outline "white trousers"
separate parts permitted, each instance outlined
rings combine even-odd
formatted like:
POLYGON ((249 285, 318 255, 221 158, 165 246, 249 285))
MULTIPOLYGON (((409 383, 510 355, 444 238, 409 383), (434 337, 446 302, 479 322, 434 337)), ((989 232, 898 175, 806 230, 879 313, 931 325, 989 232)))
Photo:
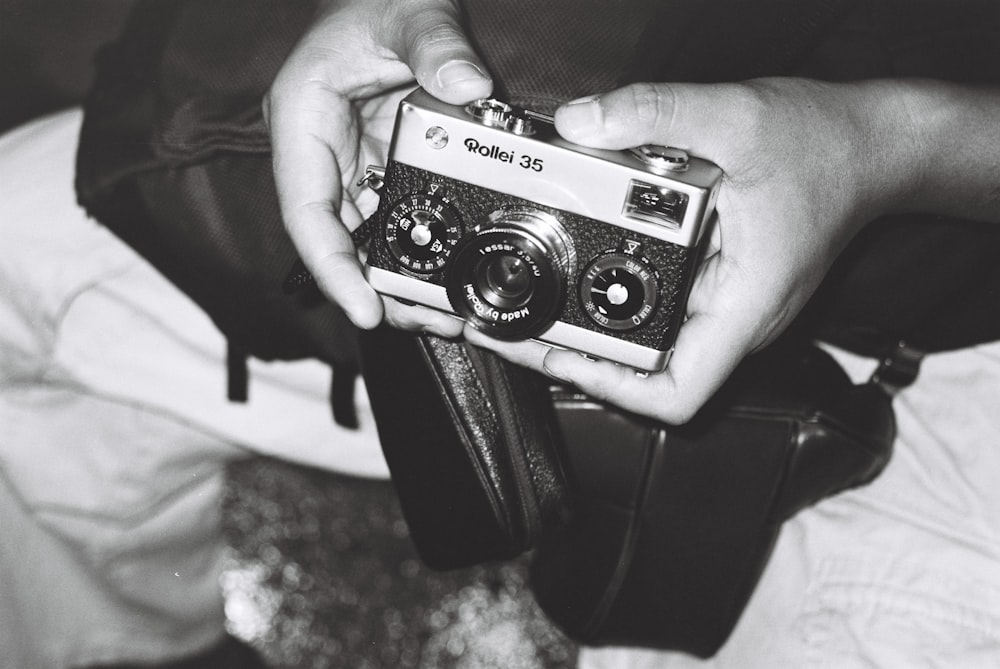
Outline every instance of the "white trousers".
POLYGON ((40 669, 126 661, 160 661, 196 652, 218 641, 225 629, 218 579, 223 562, 219 506, 226 462, 258 453, 354 475, 384 478, 387 474, 364 393, 357 393, 362 430, 343 430, 333 423, 328 402, 330 368, 318 362, 251 363, 248 404, 226 401, 225 341, 203 313, 136 254, 78 209, 73 191, 73 167, 80 112, 68 111, 31 123, 0 138, 0 668, 40 669))

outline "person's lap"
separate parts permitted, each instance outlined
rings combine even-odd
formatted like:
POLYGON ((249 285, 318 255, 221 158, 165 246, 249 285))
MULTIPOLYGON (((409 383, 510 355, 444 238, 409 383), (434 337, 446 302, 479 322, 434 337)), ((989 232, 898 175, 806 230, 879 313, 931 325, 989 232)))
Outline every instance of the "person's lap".
POLYGON ((193 653, 217 641, 225 633, 218 579, 223 559, 219 508, 226 462, 260 453, 348 474, 384 478, 387 474, 363 392, 358 394, 361 430, 344 430, 333 423, 328 402, 329 368, 319 362, 251 363, 250 401, 234 405, 225 398, 225 341, 204 314, 127 247, 83 213, 72 194, 73 164, 80 114, 70 110, 29 124, 0 138, 0 334, 0 513, 5 538, 0 547, 0 667, 53 667, 127 661, 160 661, 193 653))

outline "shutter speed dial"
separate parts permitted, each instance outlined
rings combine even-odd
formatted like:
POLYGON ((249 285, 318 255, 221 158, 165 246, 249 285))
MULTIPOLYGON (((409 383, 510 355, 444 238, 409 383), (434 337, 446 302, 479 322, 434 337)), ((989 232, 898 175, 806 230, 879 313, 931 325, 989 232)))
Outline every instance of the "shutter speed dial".
POLYGON ((462 235, 460 216, 446 198, 430 194, 414 193, 404 197, 394 204, 387 219, 386 238, 390 251, 398 263, 405 269, 415 273, 428 274, 443 270, 450 252, 462 235))
POLYGON ((657 304, 659 277, 653 265, 643 256, 618 250, 607 252, 592 260, 583 271, 579 286, 579 293, 585 314, 595 323, 610 330, 625 331, 640 327, 650 321, 655 313, 657 304))

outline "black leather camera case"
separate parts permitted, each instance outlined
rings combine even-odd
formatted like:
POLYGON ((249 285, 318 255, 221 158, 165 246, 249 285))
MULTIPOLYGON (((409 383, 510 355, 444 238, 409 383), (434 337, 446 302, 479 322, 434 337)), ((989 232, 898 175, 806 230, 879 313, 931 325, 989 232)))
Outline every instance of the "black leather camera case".
POLYGON ((895 424, 889 396, 874 384, 854 385, 830 356, 816 347, 804 345, 774 348, 747 360, 695 420, 685 426, 667 426, 626 414, 567 390, 554 395, 576 499, 573 521, 562 533, 545 538, 534 556, 532 586, 543 609, 573 637, 585 643, 646 646, 683 650, 703 656, 714 655, 735 625, 765 565, 782 522, 801 509, 839 491, 868 482, 889 462, 895 424))

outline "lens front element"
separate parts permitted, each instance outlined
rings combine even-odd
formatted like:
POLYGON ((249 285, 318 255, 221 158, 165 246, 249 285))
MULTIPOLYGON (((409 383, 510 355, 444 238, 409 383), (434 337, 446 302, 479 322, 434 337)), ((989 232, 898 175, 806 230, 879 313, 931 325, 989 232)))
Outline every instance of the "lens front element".
POLYGON ((479 281, 478 289, 489 303, 501 308, 509 309, 523 306, 532 296, 532 274, 530 265, 515 254, 501 253, 484 257, 474 274, 479 281))
POLYGON ((536 336, 546 330, 561 311, 566 299, 567 279, 576 262, 571 240, 554 216, 531 208, 513 207, 492 212, 487 221, 472 231, 456 248, 445 278, 448 296, 454 310, 478 329, 498 339, 519 340, 536 336))

